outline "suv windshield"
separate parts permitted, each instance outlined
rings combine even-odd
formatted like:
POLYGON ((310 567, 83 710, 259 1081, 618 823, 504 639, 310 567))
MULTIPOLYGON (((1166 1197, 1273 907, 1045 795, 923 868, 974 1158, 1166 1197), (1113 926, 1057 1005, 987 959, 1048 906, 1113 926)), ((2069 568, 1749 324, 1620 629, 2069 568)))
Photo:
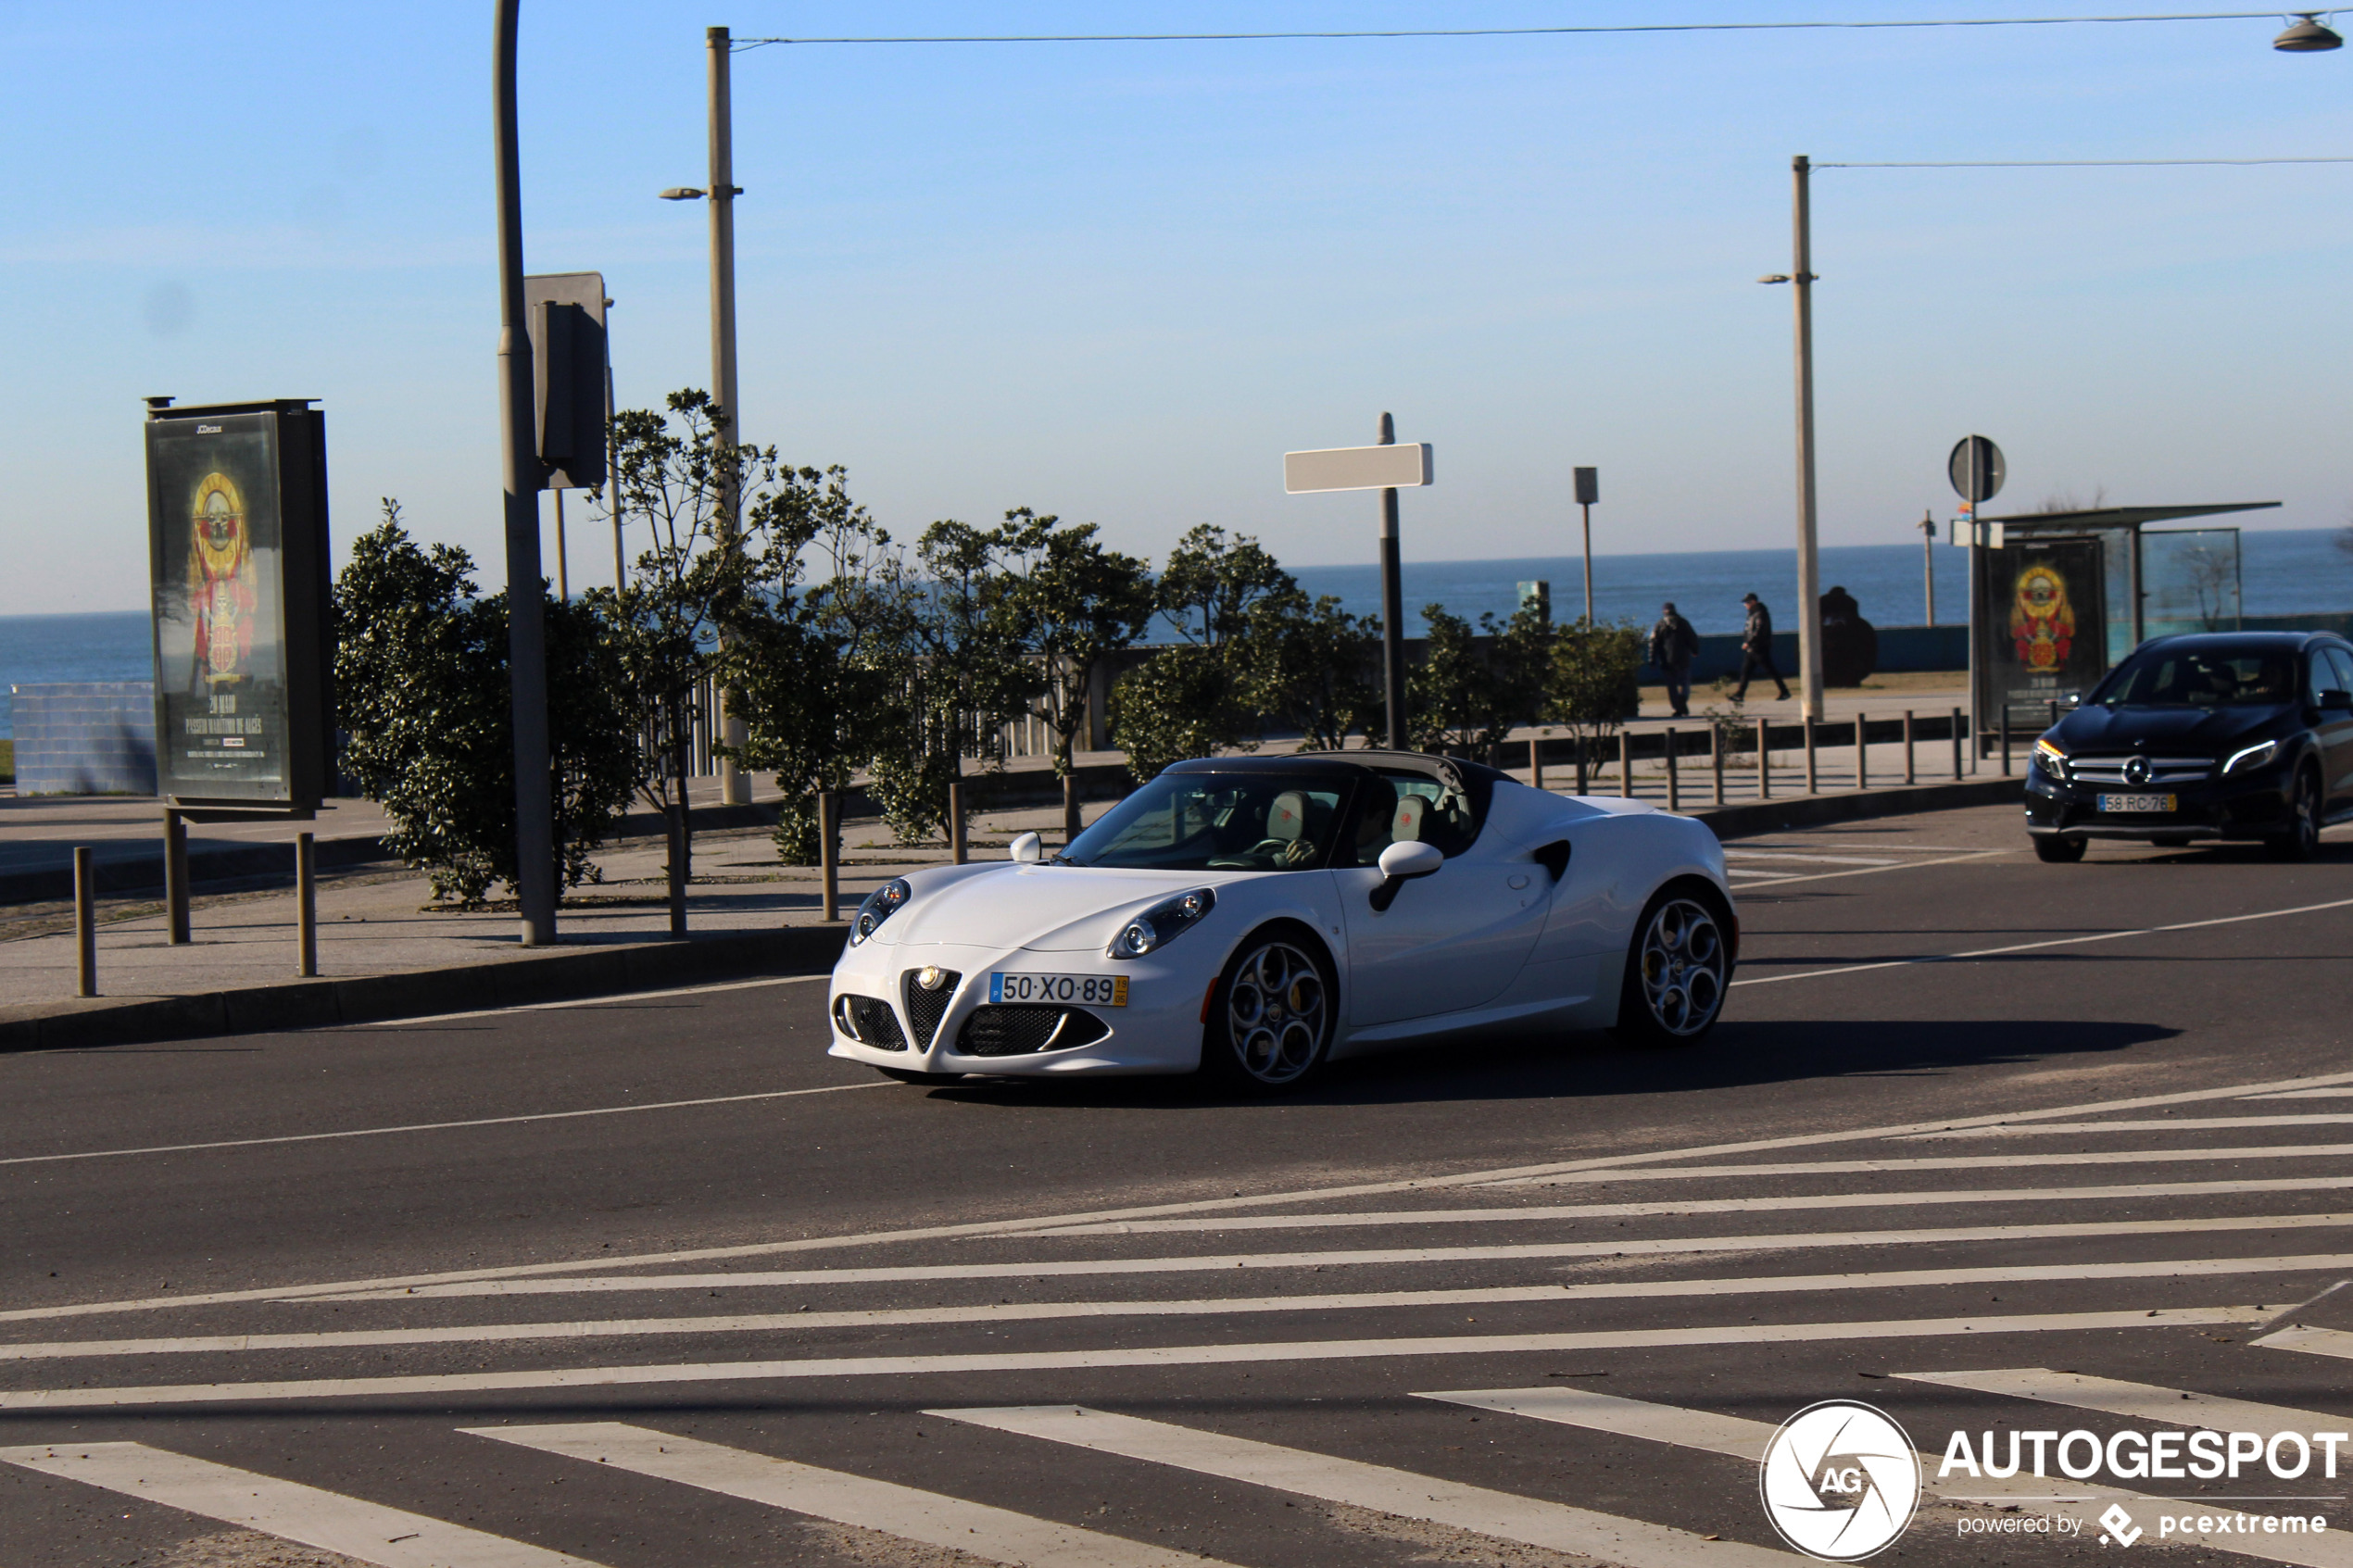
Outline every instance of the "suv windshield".
POLYGON ((1056 860, 1061 864, 1123 869, 1288 871, 1324 867, 1349 788, 1345 778, 1251 773, 1162 773, 1087 828, 1056 860))
POLYGON ((2225 646, 2184 648, 2156 647, 2135 655, 2115 671, 2093 699, 2105 707, 2143 706, 2205 708, 2278 705, 2296 699, 2296 659, 2290 651, 2270 647, 2235 647, 2225 646))

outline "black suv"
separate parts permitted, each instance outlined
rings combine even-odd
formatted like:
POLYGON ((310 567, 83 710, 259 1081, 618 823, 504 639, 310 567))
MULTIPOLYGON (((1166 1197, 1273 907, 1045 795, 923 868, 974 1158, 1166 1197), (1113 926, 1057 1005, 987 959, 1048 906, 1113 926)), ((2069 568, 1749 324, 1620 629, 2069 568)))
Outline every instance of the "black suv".
POLYGON ((2027 827, 2041 860, 2079 861, 2090 837, 2137 838, 2166 847, 2207 839, 2262 840, 2282 859, 2309 859, 2317 853, 2322 825, 2353 815, 2353 644, 2325 633, 2250 633, 2177 635, 2145 642, 2106 677, 2087 699, 2036 740, 2025 786, 2027 827))

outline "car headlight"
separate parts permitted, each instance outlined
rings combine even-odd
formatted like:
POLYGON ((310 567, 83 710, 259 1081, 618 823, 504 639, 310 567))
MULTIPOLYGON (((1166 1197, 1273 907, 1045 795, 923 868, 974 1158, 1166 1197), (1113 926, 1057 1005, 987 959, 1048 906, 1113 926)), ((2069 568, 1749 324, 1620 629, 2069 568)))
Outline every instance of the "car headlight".
POLYGON ((2231 755, 2224 762, 2221 771, 2225 776, 2241 770, 2252 770, 2268 764, 2280 753, 2282 744, 2278 739, 2261 742, 2246 747, 2231 755))
POLYGON ((2047 738, 2038 738, 2034 744, 2034 757, 2052 773, 2061 778, 2065 778, 2066 753, 2047 738))
POLYGON ((1214 907, 1214 891, 1204 888, 1185 893, 1154 905, 1127 922, 1113 941, 1107 952, 1112 959, 1135 959, 1153 952, 1193 926, 1214 907))
POLYGON ((875 890, 862 902, 853 919, 848 939, 849 946, 855 947, 871 935, 893 913, 912 899, 912 889, 905 880, 895 878, 875 890))

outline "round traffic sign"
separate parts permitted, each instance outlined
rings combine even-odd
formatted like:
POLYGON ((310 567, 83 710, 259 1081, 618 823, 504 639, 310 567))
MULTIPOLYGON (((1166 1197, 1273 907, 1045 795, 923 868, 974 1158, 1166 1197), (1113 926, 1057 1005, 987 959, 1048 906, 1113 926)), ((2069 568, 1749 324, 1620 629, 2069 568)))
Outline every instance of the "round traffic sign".
POLYGON ((1973 505, 1991 498, 2001 490, 2006 474, 2005 462, 2000 449, 1989 438, 1972 434, 1956 445, 1948 459, 1948 475, 1957 495, 1973 505))

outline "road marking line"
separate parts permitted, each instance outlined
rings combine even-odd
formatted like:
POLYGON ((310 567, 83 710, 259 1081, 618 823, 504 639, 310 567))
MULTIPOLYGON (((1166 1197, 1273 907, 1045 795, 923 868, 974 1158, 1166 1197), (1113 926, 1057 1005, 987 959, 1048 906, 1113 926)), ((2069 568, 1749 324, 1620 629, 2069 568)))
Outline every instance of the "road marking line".
MULTIPOLYGON (((1877 1141, 1918 1131, 2206 1102, 2260 1092, 2353 1082, 2353 1071, 2013 1112, 1693 1146, 1422 1177, 1039 1216, 1018 1221, 985 1221, 609 1257, 598 1257, 196 1294, 69 1303, 0 1311, 0 1322, 31 1321, 120 1312, 310 1298, 372 1288, 388 1289, 460 1281, 558 1275, 584 1270, 657 1266, 969 1236, 1016 1236, 1030 1230, 1086 1222, 1211 1212, 1272 1205, 1442 1190, 1590 1172, 1617 1172, 1655 1163, 1851 1142, 1877 1141)), ((2213 1158, 2224 1151, 2208 1151, 2181 1158, 2213 1158)), ((2045 1162, 2064 1160, 2066 1156, 2045 1156, 2045 1162)))
POLYGON ((2315 1214, 2116 1221, 1959 1227, 1636 1238, 1437 1248, 1198 1255, 657 1275, 616 1275, 469 1282, 396 1291, 374 1291, 289 1298, 308 1301, 399 1300, 471 1297, 851 1285, 933 1281, 1203 1273, 1571 1258, 1666 1256, 1719 1251, 1746 1252, 2098 1236, 2346 1227, 2353 1224, 2353 1212, 2315 1214))
POLYGON ((2314 1113, 2263 1116, 2135 1120, 2097 1123, 2044 1123, 2023 1125, 1998 1124, 1906 1135, 1907 1140, 2012 1135, 2075 1135, 2118 1131, 2194 1131, 2353 1123, 2353 1113, 2314 1113))
POLYGON ((1038 1352, 999 1352, 702 1362, 326 1379, 0 1390, 0 1410, 59 1411, 202 1403, 242 1403, 344 1397, 375 1398, 527 1390, 580 1389, 739 1381, 1302 1362, 1318 1361, 1787 1343, 2233 1324, 2262 1321, 2264 1308, 2246 1306, 1996 1316, 1477 1336, 1454 1336, 1127 1348, 1038 1352))
MULTIPOLYGON (((1604 1168, 1511 1178, 1478 1185, 1510 1187, 1699 1178, 1854 1174, 1939 1170, 2016 1169, 2020 1156, 2008 1155, 1909 1158, 1843 1161, 1732 1164, 1639 1169, 1604 1168)), ((2037 1166, 2158 1163, 2293 1158, 2334 1159, 2353 1155, 2353 1144, 2062 1152, 2034 1157, 2037 1166)))
MULTIPOLYGON (((1758 1464, 1776 1428, 1771 1424, 1576 1389, 1543 1386, 1423 1393, 1417 1397, 1642 1439, 1758 1464)), ((2003 1502, 2012 1499, 2035 1503, 2035 1511, 2078 1518, 2097 1539, 2097 1513, 2118 1499, 2145 1510, 2170 1512, 2175 1500, 2100 1485, 2080 1497, 2052 1497, 2053 1485, 2069 1485, 2047 1476, 1955 1477, 1955 1486, 1967 1486, 1965 1496, 1939 1483, 1942 1453, 1920 1452, 1923 1487, 1952 1501, 2003 1502)), ((2246 1536, 2225 1531, 2200 1533, 2194 1529, 2175 1536, 2220 1549, 2265 1560, 2302 1564, 2309 1568, 2353 1568, 2353 1545, 2338 1531, 2318 1536, 2246 1536)))
POLYGON ((1909 869, 1981 859, 2010 853, 1998 850, 1986 850, 1950 855, 1936 859, 1894 862, 1852 870, 1822 872, 1761 873, 1743 880, 1741 886, 1755 886, 1833 879, 1880 873, 1898 869, 1909 869))
POLYGON ((1908 860, 1737 848, 1727 847, 1723 851, 1727 861, 1768 860, 1869 867, 1881 867, 1916 863, 1908 860))
POLYGON ((824 1330, 847 1327, 919 1326, 1102 1318, 1215 1317, 1274 1312, 1315 1312, 1611 1299, 1667 1299, 1726 1295, 1906 1289, 1963 1285, 2321 1273, 2353 1268, 2353 1252, 2253 1258, 2220 1258, 2055 1265, 2020 1265, 1794 1275, 1780 1274, 1642 1282, 1610 1281, 1424 1290, 1130 1300, 1076 1300, 881 1309, 459 1325, 425 1328, 181 1336, 0 1345, 0 1362, 180 1353, 248 1353, 279 1350, 824 1330))
POLYGON ((911 1487, 614 1422, 573 1424, 460 1428, 475 1436, 636 1474, 1024 1568, 1224 1568, 1214 1560, 911 1487))
POLYGON ((1733 986, 1772 984, 1904 967, 1961 961, 2063 947, 2214 927, 2353 907, 2353 898, 2324 903, 2135 929, 2091 934, 1951 954, 1929 955, 1732 981, 1733 986))
POLYGON ((887 1079, 847 1084, 672 1101, 423 1123, 405 1124, 302 1135, 291 1135, 45 1155, 0 1158, 0 1166, 30 1165, 111 1158, 192 1152, 485 1127, 753 1102, 859 1089, 892 1086, 887 1079))
POLYGON ((0 1461, 84 1484, 390 1568, 598 1568, 586 1560, 346 1496, 131 1442, 73 1442, 0 1449, 0 1461))
POLYGON ((2022 1399, 2106 1412, 2170 1428, 2204 1427, 2221 1431, 2249 1430, 2268 1433, 2290 1426, 2307 1432, 2352 1427, 2347 1417, 2190 1391, 2035 1367, 1893 1374, 1903 1379, 2022 1399))
POLYGON ((2330 1356, 2342 1359, 2353 1359, 2353 1334, 2329 1328, 2293 1324, 2250 1342, 2259 1347, 2330 1356))
POLYGON ((2238 1098, 2252 1100, 2271 1100, 2318 1098, 2353 1098, 2353 1086, 2296 1090, 2262 1095, 2250 1095, 2238 1098))
POLYGON ((375 1021, 355 1024, 332 1025, 303 1032, 321 1032, 354 1028, 397 1028, 516 1013, 595 1007, 783 985, 829 981, 830 973, 771 977, 733 983, 723 983, 678 988, 469 1010, 438 1015, 375 1021))
POLYGON ((1229 1232, 1329 1228, 1350 1229, 1426 1224, 1527 1223, 1596 1218, 1862 1208, 2200 1197, 2285 1191, 2313 1191, 2353 1187, 2353 1176, 2094 1186, 1951 1190, 1926 1192, 1888 1191, 1823 1195, 1478 1209, 1343 1212, 1334 1214, 1234 1216, 1111 1223, 1033 1230, 1025 1235, 1053 1236, 1229 1232))
POLYGON ((1183 1426, 1065 1405, 1062 1406, 932 1410, 929 1414, 996 1430, 1171 1467, 1595 1559, 1623 1568, 1691 1568, 1704 1564, 1743 1564, 1750 1568, 1794 1568, 1806 1560, 1780 1551, 1739 1542, 1710 1540, 1688 1531, 1401 1470, 1183 1426))

